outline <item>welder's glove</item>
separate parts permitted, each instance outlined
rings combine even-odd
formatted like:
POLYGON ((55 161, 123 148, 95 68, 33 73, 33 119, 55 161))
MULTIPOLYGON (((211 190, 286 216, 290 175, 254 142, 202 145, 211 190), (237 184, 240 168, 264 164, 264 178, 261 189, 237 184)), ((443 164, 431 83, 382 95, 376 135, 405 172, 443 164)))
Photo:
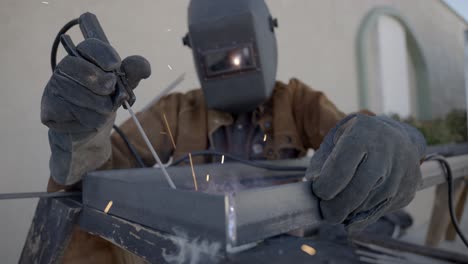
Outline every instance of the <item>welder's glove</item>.
POLYGON ((344 223, 350 232, 357 231, 374 222, 387 212, 402 208, 412 200, 421 177, 420 164, 425 152, 426 142, 421 133, 411 126, 395 121, 389 118, 363 115, 358 114, 349 116, 343 120, 333 129, 329 132, 318 150, 312 158, 306 177, 311 180, 313 193, 319 198, 322 215, 325 221, 333 223, 344 223))
POLYGON ((116 51, 108 44, 96 39, 90 38, 79 44, 77 50, 83 58, 67 56, 58 64, 44 91, 41 104, 41 122, 49 127, 49 141, 51 149, 50 167, 51 175, 55 182, 62 185, 70 185, 79 181, 82 175, 103 165, 109 158, 111 154, 110 132, 115 118, 115 111, 119 106, 113 101, 117 77, 112 71, 118 69, 125 74, 130 87, 135 88, 141 79, 149 77, 151 71, 149 63, 141 56, 132 56, 122 61, 116 51))

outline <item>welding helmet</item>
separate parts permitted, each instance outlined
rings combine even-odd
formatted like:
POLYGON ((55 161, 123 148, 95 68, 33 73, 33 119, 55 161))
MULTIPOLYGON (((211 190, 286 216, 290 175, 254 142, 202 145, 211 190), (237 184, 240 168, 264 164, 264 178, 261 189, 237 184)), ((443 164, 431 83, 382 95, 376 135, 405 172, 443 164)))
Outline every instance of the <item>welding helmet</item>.
POLYGON ((277 45, 274 30, 277 25, 277 20, 273 19, 264 0, 191 0, 188 9, 188 24, 189 32, 183 39, 184 45, 191 47, 197 72, 208 108, 233 113, 241 113, 251 111, 270 97, 273 91, 276 79, 277 63, 277 45))

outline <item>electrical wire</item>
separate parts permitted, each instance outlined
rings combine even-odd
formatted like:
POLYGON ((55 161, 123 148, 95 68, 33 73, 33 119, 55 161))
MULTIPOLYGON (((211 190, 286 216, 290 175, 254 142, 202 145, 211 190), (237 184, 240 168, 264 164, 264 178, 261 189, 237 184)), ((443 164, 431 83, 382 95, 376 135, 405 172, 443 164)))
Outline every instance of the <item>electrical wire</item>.
MULTIPOLYGON (((231 154, 216 151, 208 150, 203 151, 199 151, 191 152, 191 156, 223 156, 226 158, 242 163, 249 166, 270 170, 281 171, 306 171, 308 167, 296 166, 283 166, 273 165, 255 161, 243 159, 235 156, 231 154)), ((179 164, 189 159, 189 155, 188 154, 171 163, 170 166, 174 166, 179 164)))
POLYGON ((142 157, 139 154, 129 139, 125 134, 119 127, 114 124, 113 127, 113 128, 117 133, 123 139, 125 143, 137 162, 139 166, 139 167, 143 168, 147 167, 143 161, 142 157))
POLYGON ((435 161, 439 162, 446 177, 448 188, 448 199, 449 211, 452 224, 455 230, 460 238, 468 249, 468 241, 466 237, 462 231, 459 225, 455 212, 453 202, 453 180, 452 171, 450 165, 447 160, 443 156, 436 154, 429 154, 423 161, 435 161))
POLYGON ((68 30, 74 26, 79 24, 79 20, 78 18, 70 21, 62 27, 56 36, 53 43, 52 47, 50 60, 51 64, 52 71, 54 71, 56 67, 57 55, 57 53, 58 47, 60 43, 60 39, 61 35, 65 34, 68 30))

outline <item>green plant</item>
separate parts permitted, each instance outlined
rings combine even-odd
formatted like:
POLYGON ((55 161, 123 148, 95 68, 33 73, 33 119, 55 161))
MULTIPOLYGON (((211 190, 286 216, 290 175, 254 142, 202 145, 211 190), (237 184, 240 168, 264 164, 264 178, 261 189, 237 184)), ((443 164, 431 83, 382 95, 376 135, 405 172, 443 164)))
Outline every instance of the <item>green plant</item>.
POLYGON ((419 129, 426 139, 429 145, 433 145, 455 143, 465 142, 468 141, 467 118, 466 110, 456 109, 448 113, 445 117, 427 121, 419 121, 411 117, 403 119, 395 113, 389 116, 398 121, 407 123, 419 129))

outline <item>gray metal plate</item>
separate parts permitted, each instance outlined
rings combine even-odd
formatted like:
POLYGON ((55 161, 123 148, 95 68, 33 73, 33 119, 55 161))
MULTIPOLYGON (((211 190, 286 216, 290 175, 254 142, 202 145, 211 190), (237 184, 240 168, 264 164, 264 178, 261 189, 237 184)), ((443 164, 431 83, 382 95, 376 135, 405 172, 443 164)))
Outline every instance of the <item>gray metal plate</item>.
POLYGON ((167 187, 160 169, 137 169, 93 172, 86 176, 83 183, 83 205, 102 211, 110 201, 114 202, 108 214, 117 216, 171 234, 181 231, 192 237, 197 237, 236 246, 284 233, 319 221, 318 203, 310 190, 310 183, 297 181, 302 178, 301 172, 274 172, 233 163, 220 165, 202 165, 195 168, 199 191, 194 191, 191 167, 175 167, 168 170, 178 189, 174 190, 167 187), (210 174, 210 181, 206 182, 206 174, 210 174))

